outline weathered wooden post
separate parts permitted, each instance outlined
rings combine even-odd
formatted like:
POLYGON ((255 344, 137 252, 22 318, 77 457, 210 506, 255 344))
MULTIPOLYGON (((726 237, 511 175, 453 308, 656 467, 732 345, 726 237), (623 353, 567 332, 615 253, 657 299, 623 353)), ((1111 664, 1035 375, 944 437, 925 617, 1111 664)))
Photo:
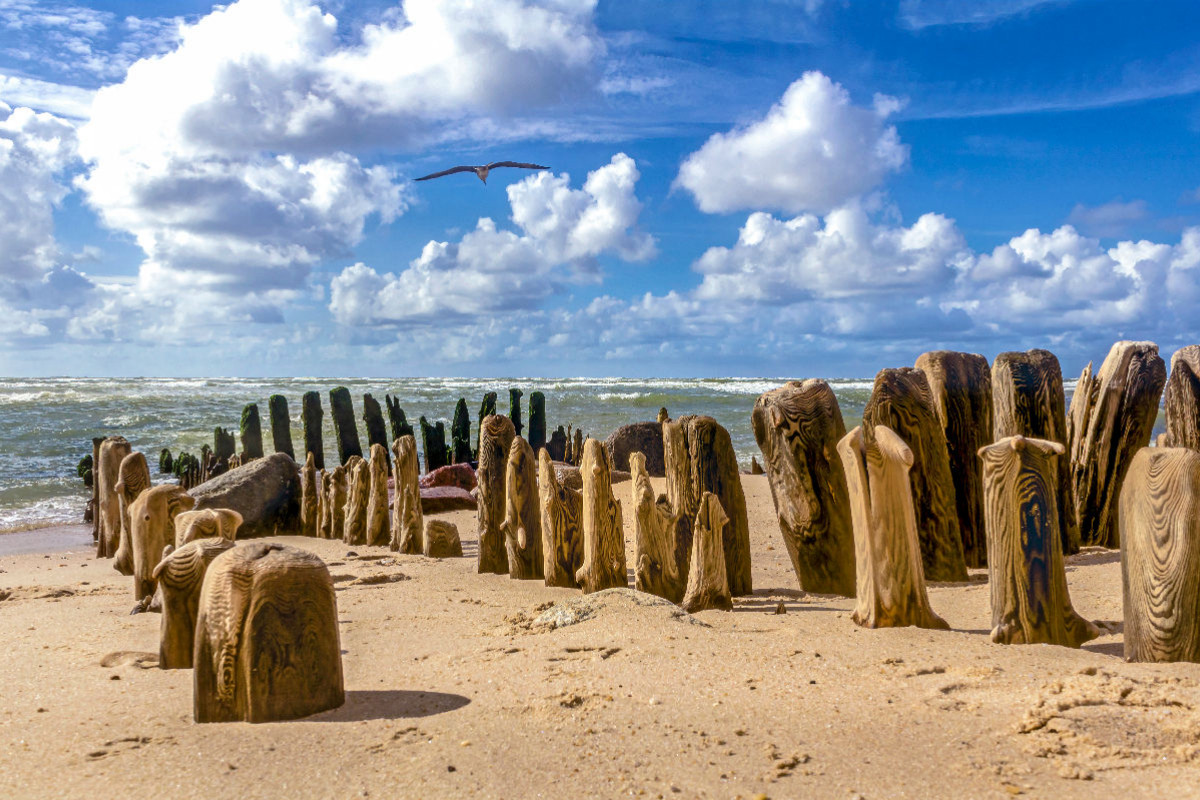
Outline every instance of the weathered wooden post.
POLYGON ((319 520, 318 500, 319 492, 319 486, 313 453, 309 452, 301 470, 301 536, 317 537, 319 520))
POLYGON ((302 413, 303 433, 306 453, 312 453, 314 458, 314 465, 317 470, 324 471, 325 467, 323 448, 323 411, 321 405, 319 392, 309 391, 304 394, 302 400, 302 413))
POLYGON ((147 463, 144 454, 134 451, 122 459, 118 474, 118 481, 115 487, 120 511, 120 534, 118 548, 114 556, 114 569, 124 575, 133 575, 133 551, 131 537, 130 507, 140 494, 151 487, 151 480, 147 463))
POLYGON ((194 637, 201 589, 208 565, 219 555, 235 546, 233 541, 222 538, 199 539, 176 548, 158 563, 152 574, 162 593, 162 618, 160 628, 159 668, 164 669, 188 669, 193 667, 194 637))
POLYGON ((483 397, 479 414, 479 421, 478 425, 479 433, 476 437, 477 447, 480 440, 483 425, 483 421, 487 416, 496 414, 497 393, 493 392, 487 392, 483 397))
POLYGON ((1042 643, 1076 647, 1100 634, 1098 629, 1073 611, 1065 577, 1057 505, 1057 461, 1066 451, 1060 443, 1026 438, 1020 435, 1003 439, 978 451, 983 466, 992 620, 991 641, 1006 644, 1027 644, 1042 643))
POLYGON ((457 403, 451 428, 452 452, 453 463, 467 463, 472 461, 472 451, 470 437, 470 424, 469 413, 465 399, 461 397, 457 403))
POLYGON ((546 448, 550 455, 552 461, 565 462, 568 448, 568 441, 564 427, 560 424, 557 429, 552 433, 550 439, 547 443, 546 448))
POLYGON ((690 613, 711 609, 732 610, 733 606, 728 582, 722 531, 728 520, 715 494, 705 491, 699 502, 699 509, 693 527, 695 533, 687 586, 681 606, 690 613))
POLYGON ((1164 400, 1166 416, 1166 434, 1164 442, 1167 447, 1185 447, 1200 451, 1200 345, 1189 345, 1176 351, 1172 357, 1169 377, 1167 381, 1164 400))
POLYGON ((663 422, 664 463, 666 476, 666 501, 676 519, 675 542, 675 560, 680 582, 686 587, 690 568, 693 534, 692 527, 698 508, 698 493, 693 491, 693 481, 685 422, 681 420, 663 422))
POLYGON ((367 492, 368 498, 365 519, 365 543, 370 546, 387 546, 390 542, 390 537, 388 490, 388 460, 385 449, 382 445, 372 444, 369 451, 370 455, 367 472, 368 482, 367 492))
POLYGON ((836 397, 825 380, 811 379, 800 382, 793 381, 760 396, 752 413, 752 426, 764 460, 782 537, 803 591, 855 596, 854 538, 843 465, 836 451, 837 442, 847 433, 836 397))
POLYGON ((505 539, 510 579, 544 579, 543 548, 538 488, 534 454, 528 443, 521 436, 514 436, 509 448, 506 469, 505 494, 505 517, 500 527, 505 539))
POLYGON ((244 463, 264 456, 262 439, 261 422, 257 404, 252 403, 246 405, 243 409, 240 424, 240 435, 242 447, 242 459, 244 463))
POLYGON ((986 565, 987 546, 983 522, 981 465, 977 453, 980 448, 992 442, 993 418, 992 381, 987 359, 983 355, 942 350, 923 353, 914 365, 925 373, 934 410, 942 427, 948 450, 951 477, 953 482, 964 559, 967 567, 982 567, 986 565))
POLYGON ((214 430, 214 436, 213 455, 216 462, 221 465, 227 466, 230 459, 236 455, 236 440, 233 434, 229 431, 218 426, 214 430))
POLYGON ((120 468, 123 461, 132 451, 130 444, 124 437, 112 436, 105 439, 101 442, 95 470, 95 480, 98 487, 98 501, 96 513, 100 520, 97 544, 97 558, 112 558, 117 551, 120 542, 121 528, 121 513, 119 496, 117 490, 120 468))
POLYGON ((444 423, 439 422, 435 425, 430 425, 422 414, 419 420, 419 424, 422 436, 422 441, 425 453, 426 474, 447 464, 446 458, 447 452, 444 423))
POLYGON ((391 520, 391 549, 405 554, 418 554, 423 552, 423 518, 418 484, 419 472, 416 443, 412 433, 397 438, 393 444, 393 452, 395 456, 395 490, 391 520))
POLYGON ((508 417, 492 414, 482 420, 479 443, 477 527, 478 537, 478 573, 507 574, 509 570, 505 540, 500 528, 505 515, 505 483, 507 468, 507 454, 516 433, 508 417))
POLYGON ((1200 662, 1200 451, 1188 448, 1143 448, 1134 456, 1121 491, 1119 510, 1124 609, 1124 654, 1127 661, 1200 662))
POLYGON ((101 522, 102 518, 100 513, 99 490, 100 484, 99 480, 100 456, 101 447, 104 437, 92 437, 92 467, 93 479, 91 484, 92 494, 92 525, 93 541, 98 544, 100 540, 101 522))
POLYGON ((579 588, 575 575, 582 563, 582 493, 559 484, 548 452, 544 450, 538 454, 538 478, 541 509, 541 525, 543 537, 544 575, 546 586, 572 588, 579 588))
POLYGON ((370 393, 365 393, 363 399, 364 410, 363 417, 367 432, 368 444, 368 453, 371 445, 379 444, 383 451, 386 469, 390 472, 390 459, 388 455, 388 448, 387 429, 384 421, 381 407, 370 393))
POLYGON ((621 504, 613 498, 609 465, 605 449, 599 441, 589 438, 582 446, 583 509, 582 518, 583 544, 583 562, 575 577, 585 594, 628 585, 621 504))
MULTIPOLYGON (((998 441, 1006 437, 1020 435, 1028 438, 1052 441, 1066 446, 1068 442, 1063 381, 1058 359, 1050 351, 1034 349, 1024 352, 1004 352, 996 357, 992 370, 992 388, 994 415, 993 440, 998 441)), ((1071 479, 1069 459, 1065 456, 1055 460, 1058 475, 1057 499, 1063 555, 1078 553, 1080 547, 1079 529, 1075 514, 1074 490, 1071 479)))
MULTIPOLYGON (((647 459, 643 453, 635 450, 629 457, 633 488, 632 501, 636 515, 634 568, 635 572, 635 589, 659 596, 678 604, 681 600, 686 586, 676 565, 676 530, 679 516, 671 507, 665 495, 655 496, 645 464, 647 459)), ((722 551, 722 583, 728 588, 723 572, 723 555, 722 551)))
POLYGON ((369 498, 370 480, 368 462, 359 456, 352 456, 345 466, 347 477, 347 491, 342 532, 343 541, 349 545, 366 545, 366 521, 369 498))
POLYGON ((515 388, 510 388, 509 393, 510 411, 509 416, 513 423, 517 436, 521 435, 523 428, 521 408, 521 398, 523 394, 522 390, 515 388))
POLYGON ((1090 366, 1084 370, 1072 399, 1069 426, 1072 479, 1081 540, 1084 545, 1119 546, 1119 529, 1117 523, 1117 504, 1125 474, 1137 450, 1149 444, 1166 378, 1165 364, 1159 355, 1157 345, 1151 342, 1120 341, 1114 344, 1096 376, 1092 378, 1090 366))
POLYGON ((529 404, 529 442, 535 453, 540 452, 546 445, 545 395, 540 391, 536 391, 531 394, 529 404))
POLYGON ((908 473, 914 462, 913 452, 899 436, 885 426, 877 426, 868 442, 861 427, 854 428, 837 445, 844 465, 854 528, 857 570, 856 608, 852 616, 853 622, 868 628, 913 626, 947 630, 948 624, 931 610, 926 590, 911 483, 908 473))
POLYGON ((362 457, 363 453, 356 425, 350 393, 346 387, 338 387, 330 391, 331 410, 338 450, 339 463, 345 465, 352 456, 362 457))
POLYGON ((869 445, 878 426, 887 427, 904 442, 912 454, 913 461, 909 475, 912 486, 912 501, 916 515, 916 528, 919 532, 925 579, 932 581, 967 581, 966 565, 963 556, 956 498, 945 435, 936 414, 925 374, 917 368, 883 369, 876 376, 872 394, 863 412, 863 434, 869 445))
POLYGON ((268 400, 268 407, 274 452, 284 452, 295 460, 295 454, 291 436, 290 419, 286 397, 278 394, 272 394, 268 400))

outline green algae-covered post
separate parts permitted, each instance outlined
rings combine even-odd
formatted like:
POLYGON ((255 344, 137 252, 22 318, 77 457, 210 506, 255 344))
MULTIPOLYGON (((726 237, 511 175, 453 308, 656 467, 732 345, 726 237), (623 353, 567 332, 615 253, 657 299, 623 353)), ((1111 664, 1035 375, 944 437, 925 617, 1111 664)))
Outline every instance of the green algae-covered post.
POLYGON ((545 397, 541 391, 535 391, 530 395, 529 410, 529 434, 528 441, 535 454, 546 446, 546 439, 545 397))
POLYGON ((426 473, 446 465, 447 448, 445 441, 445 432, 444 423, 439 422, 436 426, 429 424, 425 417, 421 415, 419 422, 422 443, 425 454, 426 473))
POLYGON ((229 459, 236 454, 236 442, 235 438, 231 432, 218 426, 214 430, 214 436, 213 453, 216 460, 221 463, 228 464, 229 459))
POLYGON ((245 459, 249 460, 263 457, 261 422, 257 404, 252 403, 246 405, 243 409, 240 424, 240 433, 243 455, 245 459))
POLYGON ((456 406, 451 431, 453 458, 453 463, 465 463, 472 460, 472 455, 469 429, 470 425, 469 413, 465 399, 460 397, 456 406))
POLYGON ((160 452, 159 461, 159 472, 162 474, 173 474, 173 459, 171 451, 167 448, 163 448, 160 452))
POLYGON ((274 394, 269 397, 268 406, 272 439, 275 452, 285 453, 295 460, 295 454, 292 441, 287 400, 283 395, 274 394))
POLYGON ((478 444, 480 433, 482 429, 483 420, 488 416, 496 413, 497 394, 494 392, 489 392, 484 395, 482 402, 478 420, 476 441, 478 444))
POLYGON ((406 416, 399 403, 399 398, 385 395, 385 402, 387 407, 389 420, 392 436, 392 441, 410 435, 414 435, 414 429, 407 421, 406 416))
POLYGON ((510 412, 509 416, 514 425, 516 435, 521 436, 523 428, 521 409, 521 398, 523 394, 522 390, 515 388, 509 388, 510 402, 510 412))
POLYGON ((325 470, 322 433, 323 417, 319 391, 309 391, 304 394, 302 400, 302 416, 305 447, 306 453, 312 453, 314 457, 314 464, 317 470, 325 470))
POLYGON ((330 391, 331 410, 338 450, 339 462, 344 465, 351 457, 356 455, 361 458, 363 453, 355 421, 351 397, 346 387, 338 387, 330 391))
POLYGON ((447 466, 451 461, 451 452, 449 447, 446 442, 446 432, 444 422, 438 421, 434 427, 434 444, 435 448, 440 448, 439 466, 447 466))

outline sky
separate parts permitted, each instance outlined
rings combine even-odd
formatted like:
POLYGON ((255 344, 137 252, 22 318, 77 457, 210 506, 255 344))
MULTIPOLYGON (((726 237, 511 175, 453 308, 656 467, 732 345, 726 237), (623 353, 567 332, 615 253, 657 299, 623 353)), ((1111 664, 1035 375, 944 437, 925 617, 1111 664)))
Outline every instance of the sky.
POLYGON ((1200 4, 1186 0, 893 0, 491 0, 238 0, 227 5, 171 0, 85 4, 0 0, 0 375, 866 377, 936 348, 984 353, 1042 347, 1057 353, 1069 378, 1121 339, 1153 339, 1165 356, 1200 337, 1200 4), (415 183, 414 179, 445 167, 498 160, 536 161, 547 171, 495 170, 483 184, 471 173, 415 183))

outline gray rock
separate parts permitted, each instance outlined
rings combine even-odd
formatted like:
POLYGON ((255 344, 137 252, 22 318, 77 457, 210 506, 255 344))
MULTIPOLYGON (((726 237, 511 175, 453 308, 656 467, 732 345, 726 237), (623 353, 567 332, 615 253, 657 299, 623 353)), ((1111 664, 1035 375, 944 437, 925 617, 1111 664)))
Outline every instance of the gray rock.
POLYGON ((423 552, 426 557, 439 558, 463 557, 463 550, 457 526, 445 520, 429 519, 427 523, 424 537, 423 552))
POLYGON ((605 443, 615 470, 629 471, 629 455, 634 452, 642 452, 646 458, 646 469, 651 477, 665 477, 665 464, 662 425, 657 422, 639 422, 620 427, 609 436, 605 443))
POLYGON ((256 459, 192 488, 189 493, 196 501, 195 510, 226 508, 236 511, 244 518, 238 533, 238 539, 272 535, 298 535, 300 531, 300 499, 301 495, 299 465, 286 453, 276 453, 264 458, 256 459))

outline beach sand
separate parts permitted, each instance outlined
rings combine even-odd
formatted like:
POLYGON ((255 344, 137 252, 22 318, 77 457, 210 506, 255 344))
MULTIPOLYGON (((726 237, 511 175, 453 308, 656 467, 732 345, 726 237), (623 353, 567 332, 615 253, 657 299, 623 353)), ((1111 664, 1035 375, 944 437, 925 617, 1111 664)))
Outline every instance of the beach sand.
MULTIPOLYGON (((744 476, 752 538, 754 596, 736 600, 734 613, 707 611, 688 618, 664 605, 605 601, 590 619, 557 630, 531 624, 546 605, 580 596, 579 592, 475 573, 474 512, 446 514, 462 531, 467 558, 439 561, 323 540, 284 538, 323 557, 336 578, 347 705, 302 721, 256 725, 192 723, 192 671, 152 669, 158 646, 159 615, 130 615, 133 583, 84 548, 0 557, 0 745, 0 797, 484 797, 945 798, 1147 796, 1200 796, 1200 664, 1130 665, 1122 660, 1119 553, 1092 549, 1068 560, 1067 577, 1076 610, 1116 630, 1078 650, 1048 646, 1004 646, 991 644, 988 587, 982 571, 965 584, 930 586, 931 604, 954 630, 862 629, 850 622, 851 600, 800 593, 778 531, 765 477, 744 476), (387 573, 408 580, 353 586, 350 579, 387 573)), ((618 486, 632 561, 633 516, 627 483, 618 486)))

